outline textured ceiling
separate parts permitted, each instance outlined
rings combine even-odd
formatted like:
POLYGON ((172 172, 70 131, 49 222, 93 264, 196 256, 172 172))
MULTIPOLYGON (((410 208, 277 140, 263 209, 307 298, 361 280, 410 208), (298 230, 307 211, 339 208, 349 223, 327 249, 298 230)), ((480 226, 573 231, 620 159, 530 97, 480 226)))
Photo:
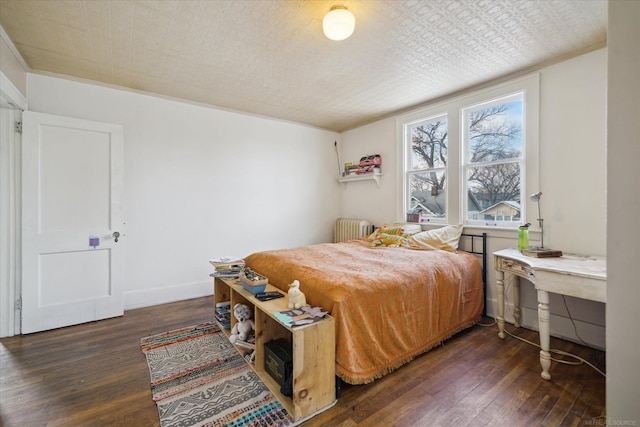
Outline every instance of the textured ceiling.
POLYGON ((388 0, 301 1, 291 0, 128 1, 86 0, 69 1, 0 0, 0 23, 31 71, 61 74, 264 116, 274 117, 339 131, 354 127, 500 77, 530 69, 606 45, 606 0, 388 0), (356 15, 355 35, 344 41, 331 41, 322 34, 322 18, 333 4, 344 4, 356 15))

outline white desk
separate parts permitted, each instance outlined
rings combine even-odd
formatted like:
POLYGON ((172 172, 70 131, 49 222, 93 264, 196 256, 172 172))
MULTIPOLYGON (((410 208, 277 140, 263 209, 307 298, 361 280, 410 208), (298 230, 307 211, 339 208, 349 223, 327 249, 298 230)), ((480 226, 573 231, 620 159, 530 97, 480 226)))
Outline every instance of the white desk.
POLYGON ((542 368, 541 377, 547 380, 551 378, 549 371, 551 363, 549 348, 550 336, 549 317, 549 292, 606 303, 606 258, 565 254, 561 257, 551 258, 537 258, 525 256, 515 249, 505 249, 494 252, 497 281, 497 291, 498 313, 497 320, 500 338, 504 339, 504 273, 511 273, 516 279, 513 286, 514 322, 515 327, 520 327, 520 283, 519 278, 524 278, 533 283, 537 291, 539 331, 541 348, 540 353, 540 361, 542 368))

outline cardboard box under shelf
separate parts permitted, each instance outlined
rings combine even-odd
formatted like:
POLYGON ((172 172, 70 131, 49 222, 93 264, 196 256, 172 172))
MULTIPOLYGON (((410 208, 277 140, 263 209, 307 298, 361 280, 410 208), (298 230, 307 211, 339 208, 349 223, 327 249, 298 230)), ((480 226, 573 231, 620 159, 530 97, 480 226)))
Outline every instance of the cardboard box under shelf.
POLYGON ((265 370, 281 387, 292 373, 292 345, 284 339, 277 339, 269 342, 264 345, 265 355, 265 370))

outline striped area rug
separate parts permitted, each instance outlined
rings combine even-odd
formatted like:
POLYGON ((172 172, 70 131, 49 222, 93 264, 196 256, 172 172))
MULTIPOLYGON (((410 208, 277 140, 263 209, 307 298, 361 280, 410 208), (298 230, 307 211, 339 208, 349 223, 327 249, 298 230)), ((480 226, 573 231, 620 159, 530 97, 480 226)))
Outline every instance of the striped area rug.
POLYGON ((292 418, 249 366, 215 324, 206 323, 142 338, 140 342, 141 348, 146 357, 150 373, 152 396, 158 407, 161 427, 218 426, 294 426, 292 418))

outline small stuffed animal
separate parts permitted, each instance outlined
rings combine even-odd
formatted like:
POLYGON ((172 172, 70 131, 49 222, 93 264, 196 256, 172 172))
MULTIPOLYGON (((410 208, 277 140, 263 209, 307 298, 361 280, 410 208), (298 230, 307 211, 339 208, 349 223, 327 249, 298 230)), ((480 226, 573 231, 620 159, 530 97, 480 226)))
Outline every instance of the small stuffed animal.
POLYGON ((289 297, 288 308, 293 308, 298 309, 306 305, 306 298, 303 292, 299 288, 300 284, 298 280, 294 280, 289 286, 288 297, 289 297))
POLYGON ((237 320, 237 321, 232 329, 229 339, 232 344, 239 340, 244 342, 248 339, 251 332, 255 330, 255 324, 251 317, 251 310, 247 305, 239 303, 234 305, 234 316, 237 320))

